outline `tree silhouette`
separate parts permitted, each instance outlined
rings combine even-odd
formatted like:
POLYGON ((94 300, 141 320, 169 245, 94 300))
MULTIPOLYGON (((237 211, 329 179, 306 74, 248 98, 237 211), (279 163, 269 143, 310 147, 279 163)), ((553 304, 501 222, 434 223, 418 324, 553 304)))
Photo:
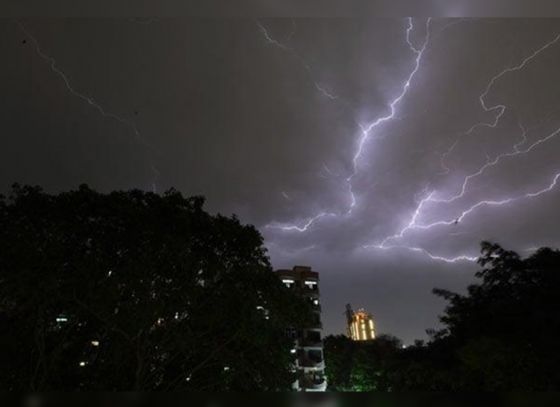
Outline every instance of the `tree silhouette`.
POLYGON ((204 199, 200 197, 185 198, 174 189, 160 195, 135 190, 100 194, 83 185, 76 191, 50 195, 37 188, 14 185, 10 196, 0 198, 0 329, 6 334, 0 335, 0 382, 4 390, 160 390, 183 389, 208 390, 275 390, 288 388, 292 381, 290 343, 285 334, 287 327, 299 327, 309 319, 308 305, 284 288, 271 270, 261 236, 254 227, 241 224, 236 217, 213 216, 203 210, 204 199))
POLYGON ((475 275, 478 281, 468 287, 466 294, 460 294, 441 289, 434 289, 434 293, 449 302, 441 318, 443 329, 429 331, 431 339, 427 344, 419 341, 404 350, 394 346, 373 353, 374 343, 354 343, 344 337, 329 337, 324 341, 328 372, 332 390, 452 390, 558 390, 560 386, 560 355, 558 344, 560 337, 560 251, 543 247, 524 260, 515 252, 506 250, 498 244, 483 242, 478 263, 481 268, 475 275))
POLYGON ((540 390, 558 389, 560 378, 557 368, 560 358, 557 346, 560 335, 560 316, 557 311, 560 307, 560 251, 542 248, 526 259, 522 259, 517 253, 503 249, 499 244, 483 242, 479 264, 483 268, 475 274, 481 283, 469 285, 466 296, 438 289, 433 292, 450 302, 440 320, 446 328, 436 333, 435 346, 445 346, 450 348, 450 358, 455 358, 457 367, 453 373, 460 376, 465 386, 493 390, 523 389, 540 390))

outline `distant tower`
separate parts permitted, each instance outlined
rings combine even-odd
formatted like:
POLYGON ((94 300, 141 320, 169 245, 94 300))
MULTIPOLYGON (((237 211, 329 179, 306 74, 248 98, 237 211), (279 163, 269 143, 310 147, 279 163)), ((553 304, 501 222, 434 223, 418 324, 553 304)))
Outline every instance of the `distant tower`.
POLYGON ((307 392, 314 391, 325 391, 327 386, 326 378, 324 373, 325 365, 323 353, 321 314, 321 308, 319 299, 319 274, 310 267, 300 266, 296 266, 289 270, 276 270, 277 274, 283 283, 301 297, 309 301, 313 310, 314 320, 311 325, 298 332, 294 332, 295 343, 292 351, 295 357, 295 369, 297 373, 297 379, 293 386, 294 390, 307 392))
POLYGON ((375 328, 372 316, 364 310, 360 309, 356 312, 353 311, 351 305, 347 303, 346 307, 347 327, 348 336, 355 341, 366 341, 375 339, 375 328))
POLYGON ((347 336, 351 338, 352 338, 352 329, 351 329, 353 321, 354 312, 351 306, 351 304, 347 304, 346 306, 346 310, 345 312, 347 320, 347 336))

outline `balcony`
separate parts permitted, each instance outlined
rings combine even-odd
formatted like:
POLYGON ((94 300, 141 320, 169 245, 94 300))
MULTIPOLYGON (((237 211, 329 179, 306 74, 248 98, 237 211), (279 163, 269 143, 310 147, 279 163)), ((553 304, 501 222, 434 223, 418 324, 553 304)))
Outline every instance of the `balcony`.
POLYGON ((305 391, 325 391, 327 386, 326 378, 321 370, 320 372, 316 372, 312 373, 302 374, 299 379, 299 386, 305 391))
POLYGON ((300 350, 298 357, 298 366, 300 367, 307 368, 324 369, 324 365, 323 354, 322 350, 300 350))
POLYGON ((298 360, 297 365, 298 368, 306 370, 322 370, 326 367, 324 361, 317 362, 309 359, 301 359, 303 360, 298 360))

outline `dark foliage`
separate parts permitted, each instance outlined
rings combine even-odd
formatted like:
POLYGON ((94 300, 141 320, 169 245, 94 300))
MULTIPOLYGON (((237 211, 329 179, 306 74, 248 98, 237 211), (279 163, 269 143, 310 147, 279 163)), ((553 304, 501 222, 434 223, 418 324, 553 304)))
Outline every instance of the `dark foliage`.
POLYGON ((325 337, 324 345, 326 364, 326 373, 328 381, 329 391, 355 391, 359 392, 370 391, 391 391, 390 373, 392 368, 391 363, 401 347, 401 342, 397 338, 387 335, 382 335, 371 341, 363 342, 353 341, 342 335, 325 337))
POLYGON ((479 264, 482 269, 475 274, 479 282, 468 287, 467 293, 463 295, 439 289, 434 290, 435 294, 446 299, 449 304, 440 319, 445 328, 439 331, 431 331, 431 340, 428 344, 418 343, 406 349, 390 349, 380 353, 371 351, 379 345, 354 343, 345 338, 328 338, 325 352, 329 367, 329 380, 337 390, 370 390, 374 389, 393 390, 556 390, 560 389, 560 353, 557 345, 560 339, 560 252, 544 247, 526 259, 495 244, 483 242, 479 264), (351 374, 356 371, 364 373, 356 377, 351 374), (344 359, 338 360, 340 353, 345 355, 344 359))
POLYGON ((100 194, 83 185, 76 191, 51 196, 40 189, 15 185, 9 197, 0 199, 0 382, 4 390, 169 390, 173 389, 218 390, 279 390, 288 388, 292 380, 290 343, 285 334, 287 328, 305 323, 307 305, 285 289, 271 270, 261 236, 255 228, 241 224, 236 217, 212 216, 204 211, 202 197, 185 198, 172 189, 163 195, 135 191, 100 194))

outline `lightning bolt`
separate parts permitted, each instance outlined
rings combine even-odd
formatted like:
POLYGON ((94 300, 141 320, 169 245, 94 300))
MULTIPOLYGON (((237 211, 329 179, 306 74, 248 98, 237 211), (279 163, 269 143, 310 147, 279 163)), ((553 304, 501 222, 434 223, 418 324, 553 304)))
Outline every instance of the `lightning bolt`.
POLYGON ((357 204, 357 199, 352 187, 352 180, 358 173, 358 168, 359 160, 363 152, 364 147, 371 137, 373 132, 381 125, 394 119, 396 114, 396 109, 398 105, 407 94, 413 79, 419 69, 424 52, 429 45, 430 37, 430 28, 431 18, 426 19, 426 37, 421 47, 417 48, 411 41, 411 34, 414 29, 413 18, 409 17, 406 32, 406 41, 411 51, 416 55, 413 68, 409 75, 404 82, 401 92, 389 103, 389 113, 376 119, 372 122, 366 125, 360 124, 361 135, 358 141, 358 146, 352 160, 352 172, 346 180, 349 189, 350 199, 350 205, 347 214, 350 215, 357 204))
POLYGON ((328 90, 322 85, 316 82, 314 82, 314 85, 317 90, 326 97, 332 100, 334 100, 338 99, 338 96, 332 93, 328 90))
MULTIPOLYGON (((356 151, 352 159, 352 172, 346 179, 348 190, 350 203, 347 211, 341 215, 346 216, 351 215, 357 203, 357 199, 352 186, 352 180, 358 173, 358 162, 363 152, 364 146, 378 127, 385 123, 395 119, 396 111, 398 105, 404 99, 408 92, 414 77, 419 70, 422 58, 425 51, 429 44, 430 38, 430 28, 431 18, 426 19, 426 36, 420 48, 416 47, 411 40, 411 35, 414 30, 413 18, 409 16, 405 38, 410 50, 415 56, 413 69, 405 80, 399 93, 389 104, 389 113, 376 119, 368 124, 359 124, 361 131, 361 135, 358 140, 356 151)), ((335 213, 329 212, 322 212, 308 219, 303 226, 293 225, 286 225, 274 223, 266 226, 286 231, 306 232, 317 221, 327 216, 340 216, 335 213)), ((264 36, 268 41, 284 50, 288 50, 287 46, 278 42, 272 38, 263 26, 259 24, 264 36)))
POLYGON ((378 244, 373 245, 365 245, 361 248, 368 250, 373 249, 388 250, 392 250, 399 249, 413 252, 422 254, 428 256, 431 260, 449 263, 457 263, 462 261, 475 262, 478 260, 478 257, 465 255, 461 255, 453 257, 448 257, 436 255, 425 249, 420 247, 415 247, 400 245, 385 246, 378 244))
POLYGON ((420 215, 423 207, 427 202, 429 202, 435 191, 431 191, 425 198, 421 199, 410 220, 408 224, 396 234, 387 237, 382 240, 380 244, 374 245, 370 245, 370 246, 382 249, 386 247, 387 242, 404 237, 405 234, 411 229, 415 228, 417 219, 420 215))
POLYGON ((273 38, 267 29, 261 23, 257 21, 256 23, 261 32, 268 43, 272 44, 281 49, 285 51, 293 51, 293 49, 282 43, 273 38))
POLYGON ((508 198, 501 200, 484 200, 477 203, 461 213, 461 215, 455 220, 440 221, 425 225, 420 225, 416 224, 416 220, 424 203, 426 203, 432 193, 425 199, 421 201, 408 225, 397 234, 387 237, 380 243, 361 246, 364 249, 372 249, 387 250, 402 249, 423 254, 436 261, 441 261, 449 263, 456 263, 462 261, 476 262, 478 258, 473 256, 461 255, 453 257, 448 257, 436 255, 425 249, 420 247, 403 245, 387 245, 389 241, 403 237, 408 230, 415 229, 427 230, 439 226, 448 226, 460 222, 467 216, 482 206, 502 206, 523 199, 528 199, 535 198, 553 190, 557 185, 560 178, 560 171, 552 179, 549 185, 539 190, 515 197, 508 198))
MULTIPOLYGON (((486 206, 499 206, 506 205, 524 198, 534 198, 552 190, 556 185, 560 174, 557 174, 546 188, 517 197, 512 197, 500 200, 481 200, 461 213, 456 219, 439 221, 424 225, 416 222, 427 203, 439 203, 450 204, 465 196, 469 183, 474 179, 484 174, 486 170, 497 165, 506 158, 511 158, 529 153, 537 147, 555 137, 560 133, 560 127, 545 137, 537 140, 524 149, 520 149, 527 141, 526 130, 520 123, 519 125, 522 131, 521 140, 513 145, 512 151, 497 155, 494 159, 490 159, 476 171, 466 176, 461 185, 459 192, 448 198, 434 198, 435 191, 431 191, 426 197, 422 199, 411 216, 411 221, 397 233, 386 237, 380 243, 364 246, 364 248, 388 249, 399 248, 423 253, 435 260, 454 262, 461 260, 474 260, 467 256, 461 256, 454 258, 444 258, 436 256, 421 248, 415 247, 387 245, 390 242, 403 238, 406 233, 411 230, 428 230, 438 226, 449 226, 460 222, 467 216, 479 208, 486 206)), ((486 105, 485 99, 491 89, 498 80, 508 73, 522 70, 525 66, 543 52, 552 46, 560 40, 560 34, 531 53, 516 65, 505 69, 492 77, 479 97, 479 101, 483 109, 487 112, 498 111, 492 123, 478 123, 472 126, 464 135, 469 135, 481 126, 495 128, 498 124, 506 109, 505 104, 498 104, 490 107, 486 105)), ((443 167, 449 170, 445 165, 444 158, 455 148, 461 137, 458 137, 441 161, 443 167)))
POLYGON ((447 30, 452 27, 465 22, 474 20, 471 18, 453 18, 451 22, 446 23, 443 27, 440 28, 436 36, 434 37, 438 37, 447 30))
MULTIPOLYGON (((417 220, 426 204, 435 202, 438 203, 450 203, 463 196, 465 191, 466 181, 463 185, 461 193, 447 200, 439 200, 433 198, 435 191, 431 191, 426 197, 422 199, 416 208, 408 224, 397 233, 383 239, 380 243, 363 246, 365 248, 388 249, 398 248, 409 249, 415 251, 422 251, 434 260, 443 260, 440 256, 436 256, 423 249, 399 245, 401 246, 388 245, 389 242, 403 238, 408 231, 413 230, 428 230, 440 226, 449 226, 461 222, 478 208, 486 206, 503 206, 522 199, 535 198, 554 189, 556 186, 560 177, 560 173, 556 173, 549 185, 542 189, 519 196, 507 198, 500 200, 483 200, 478 202, 462 212, 456 219, 438 221, 428 224, 418 224, 417 220)), ((482 167, 484 170, 490 166, 497 164, 501 158, 508 157, 513 157, 517 155, 527 153, 537 146, 556 136, 560 133, 560 128, 548 136, 535 142, 524 150, 515 149, 516 153, 509 153, 501 155, 490 163, 482 167)), ((467 256, 458 256, 452 262, 471 259, 467 256)), ((480 170, 473 175, 480 175, 483 171, 480 170)), ((519 143, 514 146, 517 147, 519 143)))
POLYGON ((109 118, 118 122, 132 131, 135 140, 143 146, 148 152, 150 163, 150 169, 152 173, 152 191, 157 192, 157 183, 160 173, 154 163, 152 155, 153 148, 141 134, 134 122, 126 119, 114 113, 108 111, 91 97, 76 90, 72 85, 67 75, 59 68, 55 59, 43 52, 38 41, 26 28, 20 21, 16 21, 21 31, 33 42, 35 50, 38 56, 47 62, 52 72, 53 72, 61 78, 67 90, 74 96, 85 102, 99 113, 102 117, 109 118))
POLYGON ((330 212, 322 212, 310 218, 301 226, 295 225, 288 225, 273 223, 264 226, 267 228, 279 229, 285 231, 291 231, 304 232, 308 231, 313 224, 320 219, 326 217, 330 217, 337 216, 337 214, 330 212))
POLYGON ((494 159, 489 160, 475 172, 466 176, 463 182, 459 193, 445 199, 435 199, 437 198, 430 199, 431 202, 438 203, 451 203, 463 197, 467 191, 467 187, 472 180, 484 174, 486 170, 499 164, 503 160, 507 158, 512 158, 521 155, 527 154, 540 145, 557 136, 560 132, 560 127, 546 137, 539 139, 524 149, 520 149, 520 146, 526 142, 526 131, 521 125, 522 131, 522 140, 519 142, 513 145, 513 151, 497 155, 494 159))
MULTIPOLYGON (((465 196, 472 181, 506 160, 530 153, 538 147, 556 137, 560 132, 559 128, 546 136, 533 142, 527 146, 527 130, 519 123, 521 134, 520 140, 513 144, 510 151, 501 153, 493 158, 487 157, 486 162, 475 171, 465 176, 456 193, 443 199, 437 192, 426 187, 422 193, 423 197, 418 203, 407 224, 395 234, 383 238, 380 242, 362 246, 363 249, 392 250, 405 250, 422 254, 435 261, 454 263, 463 261, 474 262, 478 257, 463 255, 448 257, 435 254, 424 248, 396 243, 412 230, 421 230, 426 231, 437 227, 457 224, 482 207, 497 207, 507 205, 525 199, 535 198, 553 190, 557 185, 560 178, 560 173, 556 173, 548 185, 540 189, 520 195, 497 200, 484 199, 461 211, 457 218, 448 220, 440 220, 427 224, 418 222, 429 205, 436 204, 450 204, 465 196)), ((389 104, 388 112, 369 123, 358 123, 361 132, 357 140, 355 152, 352 158, 352 171, 346 179, 348 186, 350 205, 346 213, 322 212, 306 220, 303 224, 295 225, 272 224, 267 226, 287 231, 306 232, 318 221, 327 217, 349 216, 358 202, 353 189, 352 181, 359 172, 360 162, 368 142, 375 137, 380 127, 396 118, 398 106, 406 96, 419 69, 425 52, 430 45, 430 19, 426 19, 426 35, 424 41, 417 46, 411 37, 415 29, 413 19, 409 17, 405 38, 410 51, 415 55, 413 68, 403 83, 401 90, 389 104)), ((505 68, 490 78, 477 100, 484 112, 493 114, 492 121, 475 123, 469 129, 458 136, 448 150, 441 157, 441 166, 448 172, 450 171, 445 162, 447 157, 453 152, 464 136, 470 135, 481 127, 496 128, 506 111, 507 106, 501 102, 489 107, 487 98, 496 83, 508 74, 522 70, 542 53, 560 41, 560 34, 535 50, 515 65, 505 68)), ((466 20, 459 20, 447 24, 439 30, 438 35, 445 30, 466 20)), ((327 166, 326 172, 331 173, 327 166)))
POLYGON ((551 191, 556 187, 558 179, 560 178, 560 173, 557 173, 548 186, 542 189, 529 193, 520 196, 507 198, 500 200, 483 200, 478 202, 466 210, 463 211, 459 217, 454 220, 440 221, 425 225, 414 225, 410 228, 419 229, 430 229, 436 226, 443 225, 450 225, 463 220, 467 216, 477 209, 483 206, 501 206, 526 198, 534 198, 551 191))
POLYGON ((506 198, 501 200, 483 200, 478 202, 462 212, 457 218, 450 220, 444 220, 438 221, 428 224, 418 224, 417 220, 421 212, 422 208, 433 197, 433 191, 426 198, 422 199, 412 216, 411 220, 399 233, 385 238, 380 243, 362 246, 365 248, 372 248, 386 250, 397 248, 406 249, 418 252, 423 252, 433 259, 451 262, 473 259, 467 256, 460 256, 453 258, 445 258, 440 256, 436 256, 424 249, 402 245, 397 246, 393 245, 388 245, 388 242, 402 238, 410 230, 428 230, 440 226, 449 226, 463 221, 469 215, 479 208, 486 206, 502 206, 524 199, 530 199, 538 197, 553 190, 557 185, 560 178, 560 172, 555 174, 550 183, 544 188, 515 197, 506 198))
POLYGON ((508 106, 499 103, 493 106, 488 107, 485 100, 495 83, 500 79, 507 74, 521 70, 539 55, 557 43, 560 39, 560 33, 556 37, 534 51, 515 66, 509 67, 504 69, 492 77, 486 86, 483 92, 478 98, 481 108, 487 113, 496 112, 493 121, 489 122, 481 122, 475 124, 465 132, 459 135, 447 151, 442 155, 441 164, 445 171, 446 174, 450 171, 446 164, 445 161, 449 155, 453 152, 463 137, 471 135, 476 129, 483 127, 492 128, 496 128, 505 112, 508 106))
MULTIPOLYGON (((274 38, 263 24, 257 21, 256 23, 263 36, 268 43, 279 48, 283 51, 292 54, 301 64, 307 73, 315 89, 328 99, 334 101, 340 98, 324 85, 314 79, 314 72, 312 68, 303 57, 292 48, 285 44, 274 38)), ((292 19, 292 30, 288 36, 288 41, 292 39, 295 34, 296 28, 295 20, 292 19)))
POLYGON ((389 113, 378 118, 369 124, 360 126, 362 133, 358 141, 358 146, 353 158, 353 174, 349 177, 349 181, 357 174, 358 161, 362 154, 365 145, 371 136, 372 132, 378 127, 385 123, 394 119, 397 105, 401 102, 408 92, 414 77, 419 70, 421 61, 425 50, 429 43, 430 37, 430 24, 431 20, 429 17, 426 22, 426 37, 421 48, 417 48, 411 41, 410 36, 414 29, 413 20, 410 16, 408 19, 408 26, 406 32, 406 41, 410 49, 416 56, 413 69, 405 81, 400 92, 397 96, 389 105, 389 113))

